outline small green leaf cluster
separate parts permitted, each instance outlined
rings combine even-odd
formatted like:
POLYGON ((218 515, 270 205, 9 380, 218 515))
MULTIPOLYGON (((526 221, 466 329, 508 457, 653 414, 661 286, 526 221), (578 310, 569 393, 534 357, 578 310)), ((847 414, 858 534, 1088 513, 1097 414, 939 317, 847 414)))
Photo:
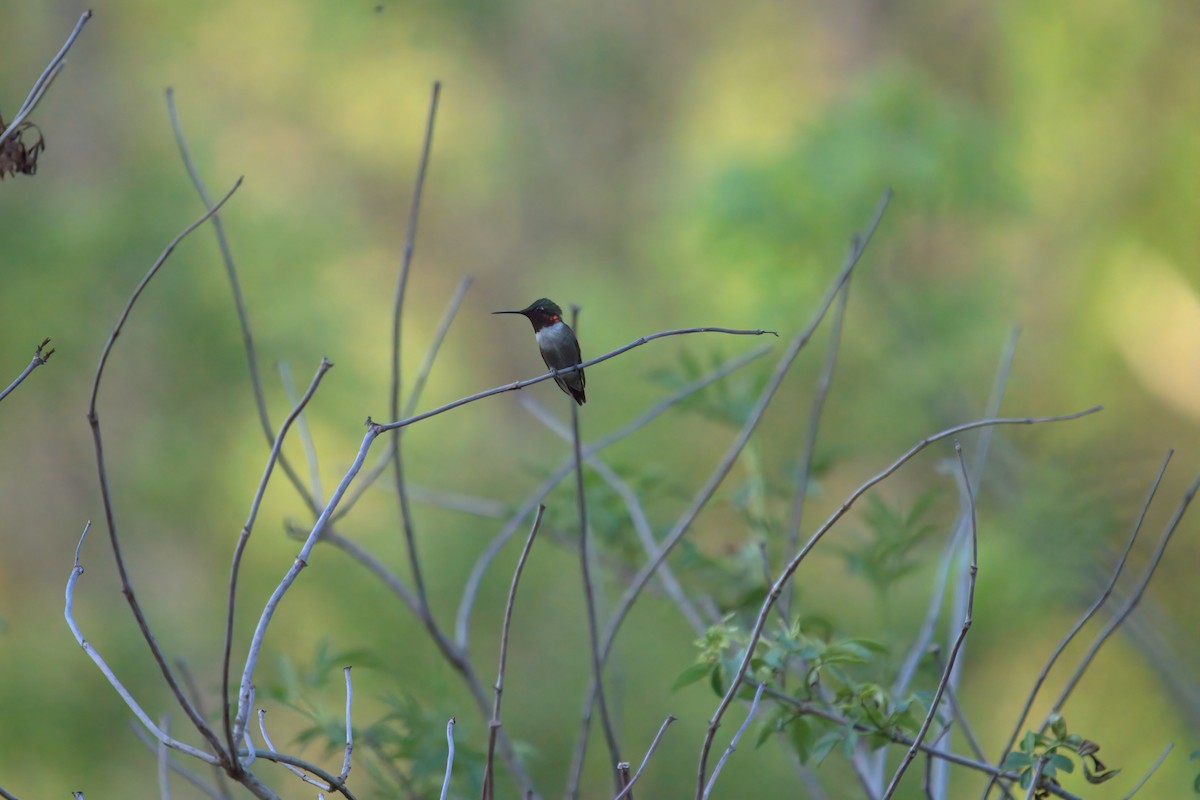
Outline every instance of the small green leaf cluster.
POLYGON ((1104 783, 1119 773, 1120 769, 1109 770, 1095 755, 1100 748, 1098 744, 1077 734, 1070 733, 1063 717, 1055 712, 1050 718, 1044 732, 1027 731, 1017 749, 1008 753, 1001 765, 1001 769, 1018 771, 1021 788, 1028 790, 1034 779, 1035 774, 1039 775, 1039 786, 1034 796, 1039 798, 1049 796, 1049 792, 1040 787, 1042 781, 1057 782, 1059 772, 1069 774, 1075 772, 1075 764, 1072 755, 1079 760, 1088 783, 1097 784, 1104 783))
MULTIPOLYGON (((740 693, 742 699, 749 700, 760 681, 773 690, 764 694, 764 701, 773 706, 758 729, 757 746, 777 734, 785 738, 802 763, 819 763, 837 748, 849 758, 861 741, 876 749, 902 735, 913 735, 919 726, 921 715, 914 712, 930 698, 915 693, 902 698, 895 697, 874 677, 885 671, 888 649, 879 642, 863 638, 831 639, 829 629, 821 625, 806 626, 798 622, 789 629, 760 640, 740 693), (787 687, 788 676, 799 677, 799 686, 787 687)), ((715 694, 723 695, 745 652, 745 633, 727 621, 711 628, 697 644, 701 652, 696 662, 682 671, 674 681, 673 690, 707 679, 715 694)))

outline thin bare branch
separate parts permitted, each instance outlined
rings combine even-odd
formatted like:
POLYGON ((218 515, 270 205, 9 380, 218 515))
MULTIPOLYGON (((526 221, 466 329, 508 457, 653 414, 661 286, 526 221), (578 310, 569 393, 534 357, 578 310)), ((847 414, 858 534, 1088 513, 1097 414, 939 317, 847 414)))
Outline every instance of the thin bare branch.
MULTIPOLYGON (((170 800, 171 795, 169 781, 168 750, 164 743, 160 741, 157 747, 157 773, 159 792, 161 800, 170 800)), ((169 716, 164 714, 160 721, 160 728, 164 733, 168 733, 169 727, 169 716)))
POLYGON ((447 760, 445 774, 440 796, 440 800, 446 800, 451 777, 455 751, 455 744, 453 736, 453 731, 456 721, 452 716, 448 721, 446 729, 446 734, 448 749, 447 760))
POLYGON ((474 280, 468 276, 461 278, 435 330, 427 351, 404 406, 402 416, 407 417, 413 414, 422 394, 442 345, 468 291, 474 280))
POLYGON ((339 780, 344 783, 348 777, 351 767, 351 759, 353 748, 352 706, 353 696, 353 689, 351 677, 351 666, 345 666, 344 673, 346 688, 346 706, 345 717, 346 743, 342 769, 338 776, 339 780))
POLYGON ((744 655, 727 691, 710 720, 700 758, 697 795, 701 792, 708 753, 717 728, 748 668, 768 616, 786 584, 806 557, 832 527, 853 505, 868 490, 887 478, 929 445, 941 440, 954 437, 966 431, 993 425, 1027 425, 1076 419, 1099 411, 1102 407, 1096 406, 1080 412, 1061 416, 1012 418, 996 418, 972 422, 950 428, 921 440, 893 463, 858 487, 828 519, 817 529, 798 553, 788 564, 776 580, 762 605, 746 646, 744 655))
POLYGON ((337 792, 349 800, 357 800, 352 791, 324 768, 292 755, 271 750, 257 749, 254 754, 256 758, 286 766, 296 767, 308 773, 331 786, 332 790, 337 792))
MULTIPOLYGON (((424 138, 408 221, 401 266, 392 314, 392 355, 389 406, 391 418, 396 420, 400 415, 401 369, 401 342, 403 306, 415 244, 415 236, 425 177, 430 157, 441 83, 434 82, 424 138)), ((409 559, 416 597, 423 608, 429 607, 416 542, 416 533, 405 479, 401 439, 402 431, 398 426, 394 435, 391 455, 396 491, 398 496, 405 543, 409 559)))
POLYGON ((605 354, 571 367, 555 371, 551 371, 536 377, 507 384, 464 397, 428 411, 381 425, 382 430, 389 431, 403 428, 470 403, 501 393, 520 390, 528 386, 607 361, 630 350, 655 340, 671 336, 710 332, 732 335, 745 335, 756 336, 768 334, 777 336, 777 332, 759 329, 753 330, 743 330, 713 327, 696 327, 692 328, 669 330, 647 335, 605 354))
POLYGON ((241 561, 253 529, 262 500, 279 455, 285 436, 293 423, 300 415, 317 390, 323 377, 334 364, 323 358, 307 390, 285 420, 274 440, 270 454, 248 512, 247 518, 236 543, 232 561, 228 588, 222 664, 222 716, 228 752, 235 752, 237 739, 230 715, 230 671, 237 586, 241 561))
MULTIPOLYGON (((892 687, 893 695, 900 696, 906 693, 924 654, 929 651, 945 601, 945 591, 953 566, 957 565, 959 573, 966 570, 965 558, 959 556, 967 545, 969 509, 966 501, 965 482, 959 479, 959 511, 940 558, 925 618, 898 671, 892 687)), ((1015 327, 1010 332, 1001 353, 991 391, 984 413, 985 418, 999 415, 1019 337, 1019 329, 1015 327)), ((980 429, 976 449, 970 472, 970 482, 977 494, 981 488, 994 428, 980 429)), ((962 660, 953 670, 947 687, 952 709, 977 757, 983 758, 965 716, 961 714, 956 703, 956 697, 962 660)), ((943 760, 934 760, 928 775, 928 782, 935 797, 947 796, 949 765, 943 760)), ((965 581, 958 580, 955 586, 952 619, 963 615, 965 581)), ((875 759, 875 768, 880 781, 886 768, 886 751, 880 750, 875 759)), ((1011 793, 1002 785, 1005 796, 1011 798, 1011 793)))
MULTIPOLYGON (((472 278, 466 277, 461 279, 435 332, 423 363, 404 406, 403 417, 411 416, 414 412, 438 353, 466 293, 472 282, 472 278)), ((395 439, 390 439, 386 449, 379 459, 365 475, 354 492, 348 497, 334 518, 335 522, 350 512, 364 493, 374 484, 392 462, 395 439)), ((421 500, 421 494, 417 487, 407 484, 412 499, 421 500)))
MULTIPOLYGON (((230 795, 216 786, 210 785, 197 774, 183 765, 173 757, 168 754, 167 767, 213 800, 230 800, 230 795)), ((138 740, 153 753, 159 748, 159 743, 152 737, 134 720, 130 720, 129 725, 131 731, 138 740)), ((212 765, 214 770, 221 769, 216 765, 212 765)))
POLYGON ((581 574, 587 619, 589 651, 593 681, 596 687, 597 702, 600 712, 601 725, 609 753, 609 761, 613 774, 614 784, 619 788, 616 765, 622 761, 619 746, 603 688, 603 661, 600 654, 599 632, 594 585, 591 574, 591 555, 589 545, 589 536, 583 473, 582 442, 579 419, 579 405, 571 402, 572 438, 576 484, 576 494, 579 528, 579 553, 581 574))
MULTIPOLYGON (((207 720, 208 714, 204 700, 204 694, 200 689, 186 661, 178 657, 175 661, 176 668, 191 699, 200 715, 207 720)), ((230 795, 230 791, 224 770, 221 766, 213 765, 212 769, 215 783, 214 791, 219 794, 222 800, 227 800, 230 795)), ((191 781, 183 768, 172 765, 176 772, 186 779, 191 781)), ((142 734, 141 729, 133 725, 135 733, 142 734)), ((149 745, 152 750, 154 746, 149 745)))
MULTIPOLYGON (((1002 760, 1012 748, 1024 726, 1030 710, 1049 673, 1067 647, 1084 626, 1090 621, 1109 599, 1122 572, 1175 450, 1171 449, 1167 452, 1146 496, 1124 548, 1104 589, 1092 604, 1075 622, 1061 640, 1049 657, 1038 674, 1003 749, 1002 760)), ((995 783, 990 780, 982 794, 985 799, 995 783)))
POLYGON ((1200 487, 1200 475, 1189 487, 1160 538, 1143 572, 1129 597, 1104 628, 1096 637, 1080 661, 1053 704, 1042 726, 1043 730, 1047 726, 1052 715, 1060 713, 1065 704, 1104 643, 1123 623, 1138 605, 1163 556, 1168 545, 1200 487))
POLYGON ((760 684, 755 694, 746 718, 736 731, 729 744, 716 765, 703 791, 703 798, 707 800, 711 793, 716 781, 726 762, 735 750, 737 743, 755 716, 766 684, 760 684))
POLYGON ((491 720, 489 724, 489 739, 484 771, 482 797, 487 800, 494 797, 494 756, 497 733, 501 726, 500 712, 506 663, 510 628, 516 593, 525 564, 540 526, 545 509, 545 505, 539 505, 528 536, 515 568, 506 603, 501 632, 497 678, 494 687, 494 697, 491 720))
POLYGON ((1174 748, 1174 742, 1168 744, 1162 753, 1142 778, 1121 800, 1131 800, 1140 791, 1162 764, 1174 748))
MULTIPOLYGON (((930 596, 929 606, 917 636, 911 645, 892 685, 892 693, 897 696, 906 693, 921 659, 929 649, 943 605, 945 590, 954 556, 968 536, 968 505, 960 500, 960 510, 954 524, 954 529, 943 550, 930 596)), ((1012 329, 999 361, 993 388, 983 416, 990 418, 997 416, 1003 399, 1019 333, 1017 329, 1012 329)), ((970 473, 971 484, 979 491, 994 429, 989 427, 980 430, 976 453, 970 473)))
MULTIPOLYGON (((297 433, 305 453, 305 457, 309 470, 311 496, 316 503, 321 503, 323 493, 321 488, 319 462, 316 446, 307 423, 307 415, 302 412, 296 420, 297 433)), ((294 407, 299 401, 299 396, 296 391, 290 368, 286 361, 282 361, 277 365, 282 385, 289 403, 294 407)))
MULTIPOLYGON (((832 378, 837 362, 851 281, 847 280, 841 289, 830 327, 830 337, 825 359, 815 387, 808 423, 805 442, 799 460, 791 511, 788 523, 786 552, 791 553, 797 549, 805 504, 808 494, 817 438, 825 402, 832 384, 832 378)), ((781 613, 785 622, 791 617, 794 592, 794 585, 789 584, 781 605, 781 613)))
POLYGON ((61 69, 68 52, 82 31, 83 27, 92 16, 90 8, 82 13, 64 44, 35 82, 25 100, 14 116, 0 134, 0 146, 19 127, 36 107, 61 69))
POLYGON ((96 665, 117 693, 142 724, 159 742, 170 748, 178 750, 209 764, 218 764, 221 760, 216 756, 170 737, 150 718, 116 676, 99 653, 84 637, 73 616, 74 593, 77 582, 84 570, 80 560, 81 549, 91 525, 90 520, 85 526, 76 549, 74 563, 66 585, 64 615, 65 619, 77 642, 96 665))
MULTIPOLYGON (((173 771, 204 794, 214 800, 229 800, 229 794, 206 782, 197 774, 180 763, 168 754, 167 765, 169 769, 173 771)), ((134 720, 130 720, 130 729, 137 739, 153 753, 159 748, 159 743, 152 737, 134 720)), ((214 769, 220 769, 216 765, 212 765, 214 769)), ((0 797, 5 797, 1 793, 0 797)))
MULTIPOLYGON (((250 380, 261 430, 269 446, 274 445, 274 427, 271 422, 258 363, 258 358, 245 301, 232 252, 220 214, 213 214, 211 221, 232 295, 241 332, 250 380)), ((169 117, 183 164, 203 204, 207 207, 211 205, 210 197, 191 156, 176 107, 173 89, 167 88, 166 96, 169 117)), ((320 502, 305 491, 303 481, 282 452, 279 458, 280 467, 314 515, 319 512, 320 502)))
POLYGON ((897 768, 881 800, 891 800, 907 768, 914 758, 932 723, 935 718, 961 648, 971 626, 973 618, 973 605, 977 571, 977 554, 978 550, 975 500, 961 446, 956 440, 955 450, 969 505, 971 556, 968 572, 968 590, 966 610, 959 633, 952 647, 940 680, 932 698, 928 712, 912 744, 897 768))
POLYGON ((667 715, 654 738, 637 770, 630 780, 614 798, 614 800, 632 800, 632 787, 638 781, 647 765, 650 758, 658 746, 666 731, 667 727, 677 719, 674 715, 667 715))
POLYGON ((263 610, 251 641, 241 679, 238 701, 238 713, 234 728, 234 741, 239 740, 248 720, 250 705, 250 691, 259 653, 269 624, 282 597, 292 585, 307 562, 313 548, 349 485, 361 469, 371 445, 381 432, 380 427, 368 418, 368 428, 355 459, 317 520, 290 568, 272 593, 263 610))
MULTIPOLYGON (((324 782, 312 777, 298 767, 284 763, 285 768, 294 775, 298 777, 304 782, 317 787, 325 792, 331 789, 330 784, 324 782)), ((258 708, 258 716, 260 733, 267 748, 273 751, 275 750, 275 746, 272 741, 267 730, 265 721, 266 709, 258 708)))
POLYGON ((94 378, 87 415, 92 432, 100 488, 110 542, 124 594, 143 636, 169 687, 191 722, 206 740, 222 762, 231 757, 222 747, 216 734, 194 707, 179 684, 151 630, 136 596, 125 564, 118 534, 106 467, 100 423, 96 408, 99 390, 105 367, 117 339, 137 300, 169 256, 183 239, 213 215, 236 191, 243 181, 240 177, 229 191, 199 218, 188 226, 170 242, 136 287, 121 313, 102 351, 94 378))
MULTIPOLYGON (((945 695, 950 711, 951 718, 961 729, 968 746, 975 758, 982 760, 987 760, 979 741, 960 704, 953 686, 947 684, 945 695)), ((944 670, 946 666, 940 658, 939 652, 935 650, 932 655, 935 669, 944 670)), ((1012 797, 1005 786, 1000 786, 1001 790, 1005 793, 1006 797, 1012 797)), ((943 791, 935 791, 936 796, 945 796, 943 791)), ((947 731, 951 725, 947 722, 947 731)))
POLYGON ((181 241, 203 224, 219 210, 242 184, 243 178, 239 177, 232 187, 223 195, 215 205, 209 207, 203 215, 189 225, 170 242, 137 285, 122 311, 102 351, 94 379, 88 410, 89 419, 94 418, 96 414, 96 403, 100 384, 108 358, 121 331, 139 297, 164 263, 181 241))
POLYGON ((56 350, 52 349, 47 352, 43 353, 44 348, 51 342, 50 338, 45 338, 35 349, 35 354, 31 361, 14 381, 0 393, 0 402, 4 399, 22 383, 36 368, 45 364, 56 350))

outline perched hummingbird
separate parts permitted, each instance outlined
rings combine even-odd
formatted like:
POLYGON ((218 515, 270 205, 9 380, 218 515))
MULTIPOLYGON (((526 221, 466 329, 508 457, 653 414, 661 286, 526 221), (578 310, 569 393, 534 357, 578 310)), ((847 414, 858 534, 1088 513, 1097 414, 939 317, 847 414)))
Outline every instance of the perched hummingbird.
MULTIPOLYGON (((575 334, 563 319, 561 308, 551 300, 542 297, 522 310, 492 312, 496 314, 520 314, 528 318, 533 327, 541 355, 546 365, 553 370, 563 370, 582 363, 581 351, 575 334)), ((585 402, 585 378, 583 370, 579 369, 571 373, 554 376, 559 387, 581 405, 585 402)))

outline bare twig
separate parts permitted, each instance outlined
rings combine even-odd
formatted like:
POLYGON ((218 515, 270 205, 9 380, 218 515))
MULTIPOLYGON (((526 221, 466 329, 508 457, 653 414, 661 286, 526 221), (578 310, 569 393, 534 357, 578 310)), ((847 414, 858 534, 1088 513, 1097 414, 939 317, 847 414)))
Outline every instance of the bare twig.
POLYGON ((346 744, 342 769, 338 776, 340 781, 345 782, 348 777, 351 767, 351 759, 353 748, 352 706, 353 696, 353 689, 351 677, 351 666, 345 666, 344 671, 346 686, 346 710, 345 714, 346 744))
MULTIPOLYGON (((186 661, 181 658, 177 658, 175 663, 179 674, 199 714, 204 718, 208 719, 208 712, 205 706, 204 697, 186 661)), ((212 770, 214 775, 215 785, 214 791, 224 798, 228 798, 230 794, 225 772, 221 766, 213 765, 212 770)), ((172 768, 185 779, 191 781, 183 767, 176 768, 173 764, 172 768)), ((132 730, 141 735, 141 729, 134 725, 132 730)), ((196 780, 200 780, 197 776, 196 780)))
POLYGON ((453 729, 456 722, 455 718, 451 717, 448 721, 446 729, 446 734, 448 749, 445 775, 440 796, 440 800, 446 800, 451 777, 455 751, 455 745, 453 735, 453 729))
MULTIPOLYGON (((424 360, 403 409, 403 416, 411 416, 420 397, 441 346, 460 307, 466 292, 473 280, 468 277, 461 280, 442 317, 432 339, 424 360)), ((341 519, 352 509, 364 493, 373 485, 392 462, 395 441, 391 438, 385 451, 360 482, 356 489, 347 499, 334 517, 334 521, 341 519)), ((410 484, 408 488, 411 496, 419 501, 421 497, 418 488, 410 484)))
MULTIPOLYGON (((787 528, 786 553, 792 553, 797 549, 805 504, 808 494, 818 432, 825 402, 832 384, 832 378, 837 361, 850 287, 849 278, 842 287, 830 326, 830 337, 825 359, 814 391, 804 446, 799 460, 791 510, 787 528)), ((780 607, 785 623, 791 616, 794 592, 794 585, 789 584, 780 607)))
POLYGON ((585 492, 584 487, 582 445, 579 420, 579 405, 571 402, 572 438, 576 484, 576 494, 579 528, 579 557, 588 628, 588 639, 591 670, 600 712, 601 724, 610 756, 609 763, 614 771, 614 784, 620 789, 615 771, 617 764, 621 762, 619 747, 604 691, 603 664, 600 653, 599 634, 594 585, 592 580, 585 492))
POLYGON ((349 800, 356 800, 355 796, 351 790, 342 783, 332 774, 318 765, 309 762, 296 756, 271 750, 264 750, 260 749, 255 751, 256 758, 286 766, 296 767, 308 773, 331 786, 332 790, 339 793, 349 800))
POLYGON ((232 195, 243 182, 240 177, 228 192, 199 218, 189 225, 170 242, 135 288, 120 315, 102 351, 94 378, 87 415, 92 432, 100 487, 110 542, 124 594, 140 630, 172 692, 192 723, 209 744, 222 762, 231 755, 224 751, 216 734, 190 702, 173 673, 151 630, 136 596, 122 554, 105 463, 100 423, 96 408, 100 385, 105 367, 118 337, 136 302, 146 287, 178 244, 189 234, 211 217, 232 195))
POLYGON ((703 796, 705 800, 709 797, 717 779, 726 762, 735 750, 738 742, 754 717, 762 697, 765 684, 760 684, 755 694, 746 718, 736 731, 729 744, 715 766, 706 786, 704 787, 703 796))
MULTIPOLYGON (((969 748, 974 756, 980 760, 987 760, 981 746, 958 701, 957 694, 952 686, 947 684, 945 695, 951 714, 951 719, 959 725, 969 748)), ((936 649, 932 654, 935 669, 944 670, 946 665, 941 660, 939 653, 936 649)), ((1006 796, 1011 797, 1006 787, 1000 786, 1006 796)), ((935 792, 936 796, 943 796, 942 792, 935 792)), ((947 722, 947 732, 950 726, 947 722)))
POLYGON ((966 431, 993 425, 1025 425, 1076 419, 1099 411, 1102 407, 1096 406, 1080 412, 1061 416, 1014 418, 996 418, 972 422, 950 428, 921 440, 893 463, 858 487, 828 519, 817 529, 798 553, 788 564, 776 580, 762 605, 746 646, 744 655, 727 691, 710 720, 700 758, 697 795, 701 793, 708 752, 717 728, 748 668, 761 635, 768 615, 781 594, 783 587, 806 557, 832 527, 866 491, 887 478, 917 454, 934 442, 953 437, 966 431))
POLYGON ((467 396, 422 413, 392 422, 381 425, 383 432, 403 428, 470 403, 501 393, 520 390, 526 387, 607 361, 630 350, 655 340, 671 336, 710 332, 732 335, 747 335, 756 336, 768 334, 778 336, 775 332, 761 329, 745 330, 711 327, 696 327, 670 330, 647 335, 616 349, 597 357, 568 368, 549 371, 539 376, 507 384, 467 396))
POLYGON ((534 540, 538 532, 545 509, 544 505, 539 505, 528 536, 515 568, 505 608, 500 639, 499 662, 496 682, 494 686, 494 696, 492 716, 489 726, 489 739, 484 771, 482 797, 487 800, 494 797, 494 754, 497 734, 501 726, 500 711, 507 656, 509 634, 516 593, 523 570, 534 540))
MULTIPOLYGON (((249 320, 249 316, 229 242, 219 213, 210 218, 234 301, 236 314, 242 334, 243 346, 260 426, 268 445, 273 445, 275 429, 271 422, 260 373, 256 348, 249 320)), ((210 197, 190 154, 175 103, 173 89, 167 88, 166 95, 169 117, 184 166, 202 203, 207 207, 211 205, 210 197)), ((279 465, 314 515, 319 512, 319 500, 309 496, 300 477, 282 452, 279 457, 279 465)))
MULTIPOLYGON (((320 503, 323 493, 321 488, 319 462, 316 446, 307 423, 307 415, 302 412, 296 420, 297 433, 305 453, 305 457, 309 470, 311 496, 316 503, 320 503)), ((294 407, 299 401, 299 396, 296 391, 290 368, 286 361, 280 361, 278 366, 281 382, 289 403, 294 407)))
POLYGON ((1168 744, 1162 753, 1142 778, 1121 800, 1131 800, 1143 787, 1158 769, 1162 764, 1173 749, 1174 742, 1168 744))
MULTIPOLYGON (((243 527, 236 543, 231 566, 227 597, 227 607, 222 665, 222 689, 223 723, 229 752, 235 752, 237 739, 230 715, 230 670, 237 587, 241 561, 253 529, 262 500, 288 430, 314 395, 324 375, 334 364, 323 358, 307 390, 285 420, 274 442, 243 527)), ((235 774, 240 770, 235 767, 235 774)))
POLYGON ((35 354, 31 361, 14 381, 0 393, 0 402, 14 390, 38 367, 45 364, 56 350, 52 349, 47 352, 43 353, 44 348, 51 342, 50 338, 45 338, 35 349, 35 354))
MULTIPOLYGON (((317 787, 324 791, 330 790, 331 786, 327 783, 312 777, 298 767, 284 763, 285 768, 294 775, 298 777, 304 782, 317 787)), ((274 751, 275 747, 267 731, 265 720, 266 710, 259 707, 258 716, 260 733, 267 748, 274 751)))
MULTIPOLYGON (((958 571, 966 571, 965 560, 957 558, 966 545, 969 523, 969 505, 965 500, 965 483, 959 479, 959 511, 940 558, 926 615, 893 683, 892 694, 899 697, 907 692, 922 657, 930 648, 945 599, 945 588, 954 565, 958 562, 958 571)), ((1003 348, 984 416, 993 417, 999 415, 1019 337, 1019 329, 1013 327, 1003 348)), ((977 494, 981 488, 994 428, 980 429, 975 455, 970 472, 970 482, 977 494)), ((947 688, 952 710, 976 756, 983 759, 965 716, 961 714, 956 703, 958 681, 961 671, 961 660, 951 673, 947 688)), ((927 779, 935 797, 946 797, 948 780, 948 764, 942 760, 934 760, 927 779)), ((962 594, 964 581, 956 581, 952 618, 961 617, 964 612, 962 594)), ((875 760, 875 768, 880 782, 886 767, 887 752, 880 749, 875 760)), ((1000 785, 1006 797, 1013 797, 1006 786, 1000 785)))
POLYGON ((430 341, 429 347, 410 391, 402 413, 406 417, 412 415, 415 411, 441 347, 448 333, 450 327, 473 281, 472 277, 462 277, 459 282, 430 341))
MULTIPOLYGON (((434 82, 419 165, 414 187, 392 315, 392 355, 389 406, 391 418, 396 420, 400 415, 401 365, 401 341, 403 306, 415 244, 415 236, 426 172, 430 158, 435 120, 440 92, 440 82, 434 82)), ((401 437, 402 429, 396 427, 391 455, 396 489, 398 496, 405 543, 408 553, 416 597, 423 608, 429 607, 416 542, 416 534, 404 474, 401 437)))
POLYGON ((914 758, 933 721, 937 715, 941 699, 946 689, 960 650, 972 623, 974 594, 977 570, 977 533, 975 501, 960 443, 955 440, 955 450, 969 505, 970 525, 971 558, 968 570, 968 590, 966 610, 959 633, 953 644, 940 680, 932 698, 928 712, 912 744, 897 768, 889 785, 883 796, 883 800, 890 800, 899 784, 907 768, 914 758))
POLYGON ((116 676, 99 653, 84 637, 73 616, 73 603, 76 583, 84 571, 80 558, 81 549, 91 525, 90 520, 85 526, 75 552, 74 564, 66 585, 64 615, 65 619, 77 642, 100 670, 114 689, 146 729, 161 743, 168 747, 181 751, 206 763, 214 764, 221 763, 218 757, 170 737, 158 726, 140 706, 116 676))
MULTIPOLYGON (((960 502, 959 516, 955 521, 954 530, 946 543, 940 559, 927 611, 917 636, 909 649, 892 686, 892 694, 899 696, 906 692, 922 658, 930 646, 943 605, 945 590, 954 556, 968 534, 967 515, 967 503, 960 502)), ((983 416, 990 418, 997 416, 1001 406, 1016 346, 1018 332, 1015 328, 1010 334, 999 362, 993 388, 983 416)), ((970 473, 971 484, 979 491, 994 429, 988 426, 980 431, 977 449, 970 473)))
POLYGON ((1033 769, 1029 787, 1025 796, 1024 800, 1035 800, 1040 789, 1046 789, 1050 787, 1046 786, 1040 786, 1042 774, 1045 766, 1051 756, 1050 752, 1045 752, 1037 758, 1033 769))
MULTIPOLYGON (((168 755, 167 767, 213 800, 229 800, 229 793, 207 783, 198 775, 168 755)), ((134 720, 130 720, 130 728, 137 739, 153 753, 157 750, 159 743, 152 737, 134 720)), ((213 765, 214 770, 220 770, 217 766, 213 765)), ((6 797, 1 792, 0 797, 6 797)))
POLYGON ((1123 623, 1138 605, 1163 556, 1168 545, 1200 487, 1200 475, 1189 487, 1160 538, 1142 574, 1135 585, 1131 595, 1097 636, 1060 692, 1042 725, 1043 729, 1048 726, 1051 717, 1059 713, 1104 643, 1123 623))
POLYGON ((672 715, 668 715, 664 720, 647 751, 647 752, 637 770, 630 780, 614 798, 614 800, 623 800, 623 798, 632 798, 632 787, 638 780, 646 767, 651 756, 654 752, 663 736, 668 726, 678 719, 672 715))
MULTIPOLYGON (((168 761, 168 748, 160 741, 157 748, 157 774, 160 798, 164 800, 170 800, 169 772, 168 761)), ((160 722, 160 727, 165 734, 169 731, 169 716, 164 714, 160 722)))
POLYGON ((238 701, 238 713, 234 728, 234 741, 238 740, 248 721, 250 705, 250 691, 259 653, 269 624, 282 597, 291 586, 305 566, 314 546, 349 485, 361 469, 371 445, 381 432, 380 427, 368 418, 368 430, 363 439, 356 457, 318 518, 293 563, 271 595, 264 608, 251 640, 241 680, 238 701))
MULTIPOLYGON (((1104 589, 1092 604, 1076 621, 1060 641, 1038 674, 1006 743, 1001 758, 1002 760, 1012 748, 1021 732, 1033 704, 1050 671, 1070 643, 1081 630, 1107 602, 1122 572, 1174 452, 1172 448, 1167 452, 1146 496, 1124 548, 1104 589)), ((995 782, 990 780, 984 791, 983 798, 987 797, 995 782)))
POLYGON ((82 13, 64 44, 36 81, 21 106, 5 128, 0 133, 0 146, 14 133, 38 104, 61 69, 66 56, 88 20, 93 16, 90 9, 82 13))
POLYGON ((20 799, 6 790, 0 785, 0 798, 3 798, 3 800, 18 800, 20 799))
MULTIPOLYGON (((809 324, 794 337, 788 348, 777 363, 774 371, 734 441, 663 541, 658 553, 640 569, 619 601, 606 627, 601 654, 606 657, 625 618, 651 577, 678 543, 726 477, 753 433, 795 359, 810 339, 842 287, 859 261, 878 226, 892 196, 889 189, 883 195, 869 223, 865 234, 855 238, 855 244, 833 284, 827 291, 809 324)), ((576 758, 569 780, 577 786, 582 767, 581 759, 576 758)), ((585 696, 585 710, 594 702, 595 686, 593 682, 585 696)), ((587 735, 581 730, 580 740, 587 735)), ((702 779, 697 792, 703 789, 702 779)), ((582 748, 577 745, 576 754, 582 748)))

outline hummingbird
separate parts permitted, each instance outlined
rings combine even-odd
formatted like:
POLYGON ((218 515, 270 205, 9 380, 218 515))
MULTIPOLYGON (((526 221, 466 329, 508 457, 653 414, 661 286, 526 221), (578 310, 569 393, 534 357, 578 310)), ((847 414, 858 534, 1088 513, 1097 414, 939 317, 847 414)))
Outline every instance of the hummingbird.
MULTIPOLYGON (((531 322, 543 361, 552 370, 558 371, 570 368, 582 362, 581 352, 576 335, 563 319, 561 308, 548 298, 541 298, 530 304, 527 308, 520 310, 492 312, 496 314, 521 314, 531 322)), ((583 369, 554 377, 555 383, 581 406, 585 401, 585 378, 583 369)))

